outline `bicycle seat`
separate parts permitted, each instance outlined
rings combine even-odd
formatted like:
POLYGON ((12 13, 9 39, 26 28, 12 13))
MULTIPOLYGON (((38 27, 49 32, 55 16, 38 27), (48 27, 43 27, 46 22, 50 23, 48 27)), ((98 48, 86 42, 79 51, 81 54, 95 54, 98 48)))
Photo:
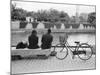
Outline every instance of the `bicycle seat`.
POLYGON ((79 44, 81 42, 76 41, 73 43, 79 44))

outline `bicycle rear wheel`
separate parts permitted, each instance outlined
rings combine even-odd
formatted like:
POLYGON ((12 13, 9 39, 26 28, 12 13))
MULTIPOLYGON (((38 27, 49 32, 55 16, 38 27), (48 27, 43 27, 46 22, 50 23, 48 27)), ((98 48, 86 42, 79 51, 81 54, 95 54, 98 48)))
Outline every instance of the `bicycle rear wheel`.
POLYGON ((81 43, 77 50, 78 54, 78 57, 83 60, 87 60, 91 58, 92 54, 92 50, 91 46, 86 43, 82 43, 82 45, 81 43))
POLYGON ((56 57, 58 59, 62 60, 66 58, 68 54, 68 50, 66 48, 64 44, 58 44, 54 47, 54 51, 57 52, 56 57))

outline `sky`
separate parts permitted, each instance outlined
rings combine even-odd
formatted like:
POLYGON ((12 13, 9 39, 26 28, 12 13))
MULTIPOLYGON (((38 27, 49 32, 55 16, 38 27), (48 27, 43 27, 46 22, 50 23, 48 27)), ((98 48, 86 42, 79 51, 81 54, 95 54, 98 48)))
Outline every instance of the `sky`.
POLYGON ((52 9, 50 8, 57 9, 59 11, 63 11, 67 13, 68 13, 69 16, 74 16, 76 13, 76 9, 79 14, 82 13, 86 13, 95 12, 95 6, 90 6, 76 5, 62 4, 57 4, 47 3, 43 3, 31 2, 17 1, 12 1, 12 4, 16 4, 17 9, 18 8, 21 8, 28 11, 33 11, 37 12, 37 11, 42 9, 43 10, 47 10, 52 9))

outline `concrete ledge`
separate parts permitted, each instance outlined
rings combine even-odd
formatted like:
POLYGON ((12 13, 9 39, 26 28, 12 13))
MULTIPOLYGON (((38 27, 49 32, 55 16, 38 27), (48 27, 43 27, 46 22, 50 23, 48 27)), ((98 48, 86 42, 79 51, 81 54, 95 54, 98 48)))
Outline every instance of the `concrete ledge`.
POLYGON ((15 49, 11 50, 11 56, 16 56, 20 55, 21 57, 34 56, 41 56, 42 55, 49 56, 51 53, 50 49, 40 50, 42 49, 15 49))

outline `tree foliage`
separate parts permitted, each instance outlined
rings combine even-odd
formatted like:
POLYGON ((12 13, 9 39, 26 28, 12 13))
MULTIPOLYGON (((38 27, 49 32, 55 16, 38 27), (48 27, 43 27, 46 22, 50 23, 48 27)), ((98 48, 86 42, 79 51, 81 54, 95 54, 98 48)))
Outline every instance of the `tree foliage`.
POLYGON ((55 9, 43 10, 39 10, 36 12, 32 11, 34 12, 29 12, 24 10, 20 8, 17 8, 15 4, 14 6, 12 3, 11 14, 11 19, 14 20, 19 20, 24 21, 27 16, 30 16, 34 18, 37 18, 38 21, 46 21, 53 22, 66 21, 66 22, 69 21, 70 18, 68 14, 63 11, 59 11, 55 9))
POLYGON ((20 8, 16 8, 16 6, 12 4, 11 9, 11 19, 14 20, 20 20, 24 21, 27 13, 26 11, 20 8))
POLYGON ((88 20, 87 21, 91 24, 96 24, 96 13, 94 12, 90 13, 88 16, 88 20))

